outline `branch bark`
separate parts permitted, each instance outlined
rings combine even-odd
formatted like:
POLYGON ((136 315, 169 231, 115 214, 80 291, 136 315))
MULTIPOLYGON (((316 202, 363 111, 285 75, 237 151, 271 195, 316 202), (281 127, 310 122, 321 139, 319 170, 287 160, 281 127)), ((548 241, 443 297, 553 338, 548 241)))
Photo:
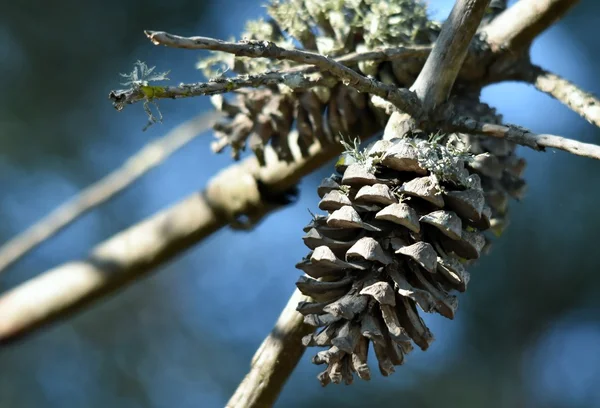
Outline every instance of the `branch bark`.
MULTIPOLYGON (((127 104, 131 104, 150 99, 172 99, 219 94, 229 92, 248 87, 253 88, 272 85, 283 84, 295 90, 308 88, 320 85, 326 85, 331 86, 338 81, 331 77, 324 78, 323 76, 313 77, 309 75, 319 71, 317 67, 310 65, 304 65, 277 72, 267 72, 255 75, 241 75, 236 77, 212 79, 204 83, 181 84, 177 86, 143 86, 122 90, 110 91, 109 98, 117 109, 121 109, 127 104), (329 83, 333 79, 333 84, 329 83)), ((335 62, 348 66, 364 61, 372 61, 377 62, 399 60, 406 58, 421 58, 425 60, 431 51, 432 46, 401 46, 392 48, 384 48, 371 51, 351 53, 335 59, 335 62)))
POLYGON ((529 47, 533 40, 555 22, 565 15, 579 0, 520 0, 498 16, 488 25, 482 30, 488 42, 494 51, 508 51, 517 53, 529 47))
POLYGON ((424 111, 429 114, 433 112, 435 108, 445 102, 448 98, 455 81, 462 66, 470 44, 475 33, 481 22, 489 0, 457 0, 448 18, 444 23, 440 34, 428 59, 411 89, 415 92, 422 103, 424 111))
POLYGON ((542 151, 548 148, 555 148, 561 150, 580 156, 600 160, 600 146, 576 141, 565 137, 547 134, 536 134, 531 132, 526 129, 512 125, 501 125, 478 122, 469 118, 460 117, 451 121, 449 128, 450 130, 481 134, 487 136, 506 139, 517 144, 529 147, 535 150, 542 151))
POLYGON ((210 129, 220 115, 216 111, 200 115, 178 126, 161 138, 150 143, 137 153, 129 158, 123 165, 102 179, 82 190, 79 194, 63 204, 32 226, 0 247, 0 274, 5 270, 39 245, 59 232, 87 212, 112 198, 169 157, 172 154, 202 133, 210 129))
POLYGON ((295 90, 304 89, 324 84, 324 77, 313 78, 301 73, 268 72, 260 75, 247 75, 230 78, 218 79, 203 83, 180 84, 176 86, 141 86, 123 90, 110 91, 109 98, 117 110, 121 110, 125 105, 147 100, 162 99, 175 99, 220 94, 234 91, 243 88, 254 88, 279 84, 283 84, 295 90))
POLYGON ((567 106, 589 122, 600 127, 600 100, 593 95, 581 89, 571 82, 559 76, 538 66, 531 66, 523 74, 523 80, 535 86, 538 90, 551 96, 567 106))
POLYGON ((296 289, 282 312, 269 336, 264 340, 252 359, 251 368, 227 404, 227 408, 254 408, 271 407, 274 403, 288 378, 304 353, 305 349, 302 343, 302 337, 313 332, 315 328, 304 323, 303 316, 295 310, 299 302, 310 300, 296 289))
POLYGON ((266 148, 266 166, 261 167, 254 156, 223 170, 211 179, 204 191, 192 195, 175 205, 108 239, 94 248, 85 260, 70 262, 46 272, 16 287, 0 296, 0 344, 9 343, 33 332, 37 329, 55 322, 122 288, 136 279, 141 278, 198 242, 226 225, 239 225, 239 218, 246 217, 252 226, 270 212, 280 207, 285 200, 285 196, 303 177, 333 158, 342 151, 341 146, 337 144, 311 146, 308 156, 302 157, 296 144, 294 150, 295 162, 289 163, 277 160, 275 152, 271 148, 266 148))
POLYGON ((287 49, 278 46, 273 43, 265 41, 247 41, 235 43, 223 41, 206 37, 182 37, 164 32, 146 31, 146 34, 154 44, 187 49, 201 49, 225 52, 239 56, 255 58, 268 58, 280 60, 288 60, 317 67, 323 72, 328 72, 337 78, 345 84, 365 93, 373 94, 388 100, 400 109, 408 113, 417 115, 420 111, 420 105, 414 94, 408 90, 385 84, 374 79, 368 78, 331 58, 315 53, 303 50, 287 49))

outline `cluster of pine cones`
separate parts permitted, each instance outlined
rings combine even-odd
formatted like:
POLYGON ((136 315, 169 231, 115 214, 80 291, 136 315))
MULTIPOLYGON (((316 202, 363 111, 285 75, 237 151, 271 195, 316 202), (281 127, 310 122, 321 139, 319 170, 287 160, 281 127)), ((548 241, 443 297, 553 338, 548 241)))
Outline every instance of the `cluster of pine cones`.
MULTIPOLYGON (((313 358, 313 363, 328 366, 318 377, 322 384, 352 382, 354 372, 363 380, 371 376, 367 361, 369 343, 373 347, 381 373, 387 377, 415 345, 425 351, 434 337, 419 316, 418 308, 425 312, 436 312, 452 320, 457 309, 457 299, 451 292, 466 290, 469 275, 465 268, 486 250, 490 239, 482 232, 489 230, 499 235, 507 224, 507 206, 509 198, 520 198, 526 188, 521 176, 526 163, 515 155, 513 143, 464 134, 435 137, 410 134, 404 139, 380 140, 364 150, 350 149, 336 167, 337 174, 325 179, 318 188, 319 206, 327 215, 316 215, 305 229, 304 241, 311 252, 296 266, 307 274, 297 282, 299 290, 314 300, 297 305, 307 323, 320 329, 303 339, 305 346, 327 347, 313 358)), ((372 105, 368 96, 338 82, 330 87, 324 86, 292 92, 277 86, 240 91, 234 101, 216 98, 217 107, 226 113, 226 120, 215 126, 217 140, 212 147, 218 152, 230 147, 236 159, 247 144, 261 161, 264 146, 270 142, 281 160, 293 160, 289 143, 296 143, 305 155, 313 143, 340 143, 341 138, 365 138, 382 131, 388 117, 372 105), (289 137, 294 129, 298 132, 297 142, 289 137)), ((428 20, 424 4, 415 0, 289 0, 271 2, 268 8, 271 20, 250 22, 244 38, 271 41, 289 47, 293 38, 306 49, 333 56, 384 46, 411 44, 431 44, 439 32, 439 25, 428 20)), ((410 61, 356 64, 353 68, 362 73, 401 87, 410 87, 425 61, 416 57, 410 61)), ((478 92, 471 91, 452 96, 457 113, 488 123, 501 123, 501 118, 493 109, 479 101, 478 92)), ((229 66, 237 74, 290 68, 287 62, 266 63, 237 57, 229 66)), ((225 60, 216 55, 201 65, 207 71, 225 60)))

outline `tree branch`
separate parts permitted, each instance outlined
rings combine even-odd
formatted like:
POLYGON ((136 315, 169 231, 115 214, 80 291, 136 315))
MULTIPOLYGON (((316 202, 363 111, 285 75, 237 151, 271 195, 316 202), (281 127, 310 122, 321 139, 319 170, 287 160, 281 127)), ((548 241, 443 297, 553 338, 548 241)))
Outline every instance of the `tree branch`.
POLYGON ((506 139, 517 144, 529 147, 535 150, 542 151, 546 148, 555 148, 580 156, 600 160, 600 146, 581 142, 559 136, 547 134, 535 134, 521 127, 512 125, 501 125, 479 122, 470 118, 460 117, 452 120, 449 124, 449 130, 471 133, 475 133, 487 136, 506 139))
POLYGON ((279 84, 283 84, 295 90, 305 89, 324 84, 324 77, 312 78, 300 72, 293 73, 275 72, 269 72, 264 74, 254 75, 241 75, 237 77, 214 79, 204 83, 181 84, 177 86, 141 86, 123 90, 110 91, 109 98, 117 109, 121 110, 125 105, 147 100, 160 99, 175 99, 200 96, 220 94, 234 91, 241 88, 254 88, 279 84))
POLYGON ((457 76, 462 66, 473 36, 481 22, 489 0, 457 0, 448 18, 444 23, 440 34, 429 57, 415 82, 411 88, 417 95, 426 113, 430 113, 447 100, 457 76))
POLYGON ((178 126, 159 139, 155 140, 131 157, 120 167, 102 179, 84 189, 76 196, 61 205, 42 219, 0 247, 0 274, 6 269, 39 245, 59 232, 87 212, 112 198, 125 189, 149 171, 160 164, 176 151, 202 133, 211 128, 220 114, 216 112, 210 112, 198 116, 178 126))
MULTIPOLYGON (((416 94, 422 105, 422 110, 426 115, 433 116, 435 109, 446 101, 449 96, 457 76, 462 66, 471 41, 482 19, 489 0, 457 0, 448 18, 443 25, 440 34, 419 75, 411 88, 416 94)), ((391 115, 386 125, 383 138, 390 139, 403 136, 409 128, 418 127, 415 115, 410 112, 395 111, 391 115)), ((370 99, 379 107, 385 106, 386 102, 373 97, 370 99)))
POLYGON ((498 16, 488 25, 482 30, 488 42, 494 51, 510 51, 516 53, 530 46, 533 40, 555 22, 568 12, 570 8, 576 4, 579 0, 520 0, 498 16))
POLYGON ((593 95, 584 91, 571 82, 561 77, 538 66, 531 65, 523 74, 523 80, 533 85, 540 91, 552 96, 591 123, 600 127, 600 100, 593 95))
POLYGON ((271 42, 265 41, 246 41, 235 43, 204 37, 183 37, 163 32, 146 31, 146 34, 154 44, 187 49, 201 49, 225 52, 239 56, 255 58, 268 58, 280 60, 290 60, 302 64, 312 65, 324 72, 329 72, 345 84, 365 93, 373 94, 388 100, 401 110, 417 116, 420 112, 420 105, 414 94, 408 90, 383 83, 366 77, 354 70, 345 66, 331 58, 311 52, 302 50, 289 50, 278 46, 271 42))
MULTIPOLYGON (((232 78, 223 78, 213 79, 205 83, 181 84, 177 86, 143 86, 122 90, 110 91, 109 98, 117 109, 121 109, 125 105, 151 99, 172 99, 219 94, 234 91, 241 88, 249 87, 253 88, 272 85, 283 84, 295 90, 306 89, 320 85, 329 85, 330 78, 309 76, 318 71, 317 67, 310 65, 304 65, 277 72, 269 72, 253 75, 242 75, 232 78)), ((432 48, 431 46, 401 46, 392 48, 384 48, 377 50, 348 54, 335 59, 335 61, 346 66, 352 65, 362 61, 372 61, 377 62, 397 60, 405 58, 427 58, 432 48)))
POLYGON ((248 408, 269 407, 273 405, 285 383, 302 356, 305 349, 302 343, 302 337, 313 332, 315 328, 304 323, 303 316, 295 310, 299 302, 310 300, 296 289, 283 310, 270 334, 265 339, 253 357, 250 370, 236 390, 227 404, 226 408, 248 408))
POLYGON ((41 327, 52 323, 89 305, 94 301, 109 295, 136 279, 144 276, 227 224, 238 226, 240 217, 246 217, 251 225, 286 202, 285 197, 301 178, 335 157, 342 149, 341 145, 331 144, 322 146, 315 144, 310 147, 308 156, 303 158, 295 142, 293 150, 295 160, 290 163, 278 160, 274 151, 269 147, 265 150, 266 166, 260 166, 256 158, 252 157, 225 169, 212 178, 203 192, 197 193, 101 243, 93 249, 86 260, 70 262, 46 272, 16 287, 0 296, 0 344, 10 342, 29 334, 41 327))

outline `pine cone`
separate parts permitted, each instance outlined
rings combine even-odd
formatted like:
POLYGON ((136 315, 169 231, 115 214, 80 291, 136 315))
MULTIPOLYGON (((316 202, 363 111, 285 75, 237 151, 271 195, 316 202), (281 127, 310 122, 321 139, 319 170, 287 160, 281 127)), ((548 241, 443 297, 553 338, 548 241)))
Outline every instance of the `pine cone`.
POLYGON ((317 192, 321 198, 319 208, 328 212, 327 216, 315 216, 305 230, 304 242, 312 251, 296 266, 307 274, 296 283, 299 290, 315 301, 299 303, 297 310, 304 315, 305 323, 321 328, 320 332, 304 337, 303 345, 329 347, 315 356, 312 362, 328 366, 318 377, 323 386, 329 383, 352 383, 354 371, 361 379, 370 380, 370 370, 367 364, 368 346, 372 343, 381 373, 388 377, 413 348, 412 341, 423 350, 427 350, 434 337, 418 315, 417 306, 426 312, 436 312, 452 320, 457 308, 457 298, 448 292, 465 290, 470 279, 461 262, 478 258, 485 243, 483 232, 490 224, 490 208, 486 205, 478 174, 470 174, 464 164, 466 156, 450 146, 413 139, 396 139, 391 141, 378 141, 363 153, 352 152, 353 163, 340 163, 337 169, 341 176, 335 175, 323 180, 317 192))
POLYGON ((231 147, 234 159, 238 158, 247 143, 260 162, 264 165, 264 146, 270 142, 279 159, 287 161, 294 160, 290 147, 290 133, 294 125, 298 132, 297 142, 301 153, 307 156, 309 147, 316 141, 322 144, 338 143, 341 135, 357 136, 372 135, 382 128, 382 123, 378 121, 369 107, 368 96, 340 83, 331 89, 320 87, 292 94, 283 94, 270 89, 251 90, 244 93, 231 103, 219 96, 212 99, 218 110, 226 112, 227 116, 223 122, 218 123, 214 126, 216 139, 212 146, 214 152, 220 152, 227 146, 231 147))

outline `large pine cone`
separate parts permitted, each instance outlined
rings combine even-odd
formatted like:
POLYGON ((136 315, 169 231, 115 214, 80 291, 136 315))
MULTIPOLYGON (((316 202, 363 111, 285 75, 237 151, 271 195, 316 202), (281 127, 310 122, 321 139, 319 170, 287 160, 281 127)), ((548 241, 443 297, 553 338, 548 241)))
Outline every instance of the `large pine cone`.
POLYGON ((418 314, 417 307, 426 312, 436 312, 452 320, 457 309, 457 299, 449 292, 465 290, 470 277, 463 267, 463 262, 478 258, 486 241, 481 231, 489 228, 491 211, 486 204, 478 175, 469 173, 464 164, 465 156, 446 146, 415 139, 396 139, 391 141, 378 141, 362 154, 354 154, 354 164, 342 163, 337 167, 342 176, 334 175, 324 180, 318 190, 321 200, 318 207, 328 212, 327 216, 315 216, 305 230, 304 242, 313 251, 296 266, 307 274, 297 282, 298 289, 315 301, 298 304, 298 311, 305 316, 305 322, 323 329, 304 338, 303 343, 307 346, 329 347, 314 357, 313 363, 328 365, 318 378, 325 387, 328 383, 353 382, 353 372, 366 381, 371 376, 367 361, 369 344, 373 345, 381 373, 387 377, 413 348, 411 341, 425 351, 433 340, 433 336, 418 314))

